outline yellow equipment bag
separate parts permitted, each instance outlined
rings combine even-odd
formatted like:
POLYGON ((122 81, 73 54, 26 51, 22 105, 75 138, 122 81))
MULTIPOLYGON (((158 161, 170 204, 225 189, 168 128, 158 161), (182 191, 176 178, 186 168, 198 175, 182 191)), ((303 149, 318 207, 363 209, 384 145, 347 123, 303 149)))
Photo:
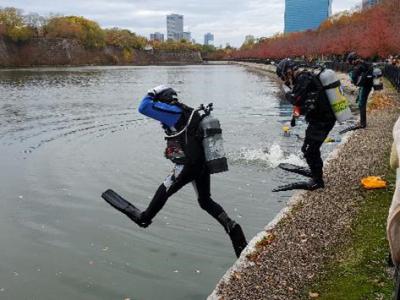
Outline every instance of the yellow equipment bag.
POLYGON ((386 188, 387 186, 387 182, 381 178, 377 176, 371 176, 369 177, 363 178, 361 181, 361 183, 365 189, 375 189, 386 188))

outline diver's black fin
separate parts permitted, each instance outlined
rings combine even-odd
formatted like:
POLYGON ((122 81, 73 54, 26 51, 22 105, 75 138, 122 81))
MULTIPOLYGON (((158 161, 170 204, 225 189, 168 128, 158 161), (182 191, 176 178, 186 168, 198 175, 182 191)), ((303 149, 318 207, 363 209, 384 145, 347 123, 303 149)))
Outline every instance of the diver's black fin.
POLYGON ((353 125, 351 126, 350 126, 346 128, 339 132, 339 134, 343 134, 348 132, 353 131, 364 128, 366 127, 359 125, 353 125))
POLYGON ((321 188, 325 187, 324 186, 323 182, 319 183, 314 181, 315 180, 309 180, 311 181, 306 181, 293 183, 281 186, 278 187, 272 190, 272 192, 277 192, 293 190, 307 190, 312 191, 321 188))
POLYGON ((150 223, 148 224, 141 221, 141 211, 128 201, 126 200, 111 189, 106 190, 101 196, 103 199, 113 207, 127 216, 134 222, 140 226, 143 227, 147 227, 150 223))
POLYGON ((281 163, 277 166, 283 170, 294 173, 302 175, 311 178, 312 176, 311 170, 305 167, 297 166, 292 164, 286 163, 281 163))
POLYGON ((247 244, 247 242, 245 238, 245 236, 242 229, 240 225, 236 223, 229 233, 230 239, 231 239, 234 250, 237 257, 240 257, 241 252, 246 248, 247 244))

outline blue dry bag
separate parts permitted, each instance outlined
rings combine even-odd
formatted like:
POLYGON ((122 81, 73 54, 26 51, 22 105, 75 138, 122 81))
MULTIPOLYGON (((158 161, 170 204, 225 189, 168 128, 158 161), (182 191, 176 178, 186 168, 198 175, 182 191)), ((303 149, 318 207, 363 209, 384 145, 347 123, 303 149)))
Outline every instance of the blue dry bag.
POLYGON ((179 106, 163 102, 155 101, 153 97, 147 95, 141 102, 138 111, 142 114, 151 118, 159 121, 163 124, 167 125, 169 127, 174 127, 182 115, 183 110, 179 106))

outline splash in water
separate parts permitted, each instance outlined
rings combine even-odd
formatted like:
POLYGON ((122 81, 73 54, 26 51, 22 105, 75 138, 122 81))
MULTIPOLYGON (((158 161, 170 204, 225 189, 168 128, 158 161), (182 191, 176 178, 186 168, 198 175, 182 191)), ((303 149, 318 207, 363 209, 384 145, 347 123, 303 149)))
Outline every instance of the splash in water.
POLYGON ((230 153, 228 156, 231 161, 240 163, 241 162, 261 164, 264 164, 270 167, 275 168, 281 163, 289 163, 301 166, 306 166, 305 162, 298 155, 291 153, 286 153, 282 150, 281 146, 277 144, 273 144, 272 146, 266 149, 264 148, 254 149, 242 148, 239 152, 235 153, 230 153))

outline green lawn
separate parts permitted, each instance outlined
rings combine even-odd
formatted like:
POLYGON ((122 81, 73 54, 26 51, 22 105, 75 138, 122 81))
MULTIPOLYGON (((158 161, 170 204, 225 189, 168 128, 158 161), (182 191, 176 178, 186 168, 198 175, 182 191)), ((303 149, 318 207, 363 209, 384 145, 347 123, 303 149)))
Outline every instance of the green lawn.
POLYGON ((362 205, 358 218, 354 221, 350 243, 340 249, 338 257, 335 262, 331 263, 326 270, 326 275, 321 278, 319 282, 307 290, 305 298, 308 298, 310 292, 318 293, 320 295, 316 299, 333 299, 337 300, 344 299, 348 300, 371 299, 391 299, 394 287, 394 283, 392 278, 388 271, 388 243, 386 239, 386 222, 388 211, 394 191, 395 177, 395 172, 387 168, 386 173, 386 178, 389 182, 389 186, 386 190, 365 191, 365 201, 362 205))

